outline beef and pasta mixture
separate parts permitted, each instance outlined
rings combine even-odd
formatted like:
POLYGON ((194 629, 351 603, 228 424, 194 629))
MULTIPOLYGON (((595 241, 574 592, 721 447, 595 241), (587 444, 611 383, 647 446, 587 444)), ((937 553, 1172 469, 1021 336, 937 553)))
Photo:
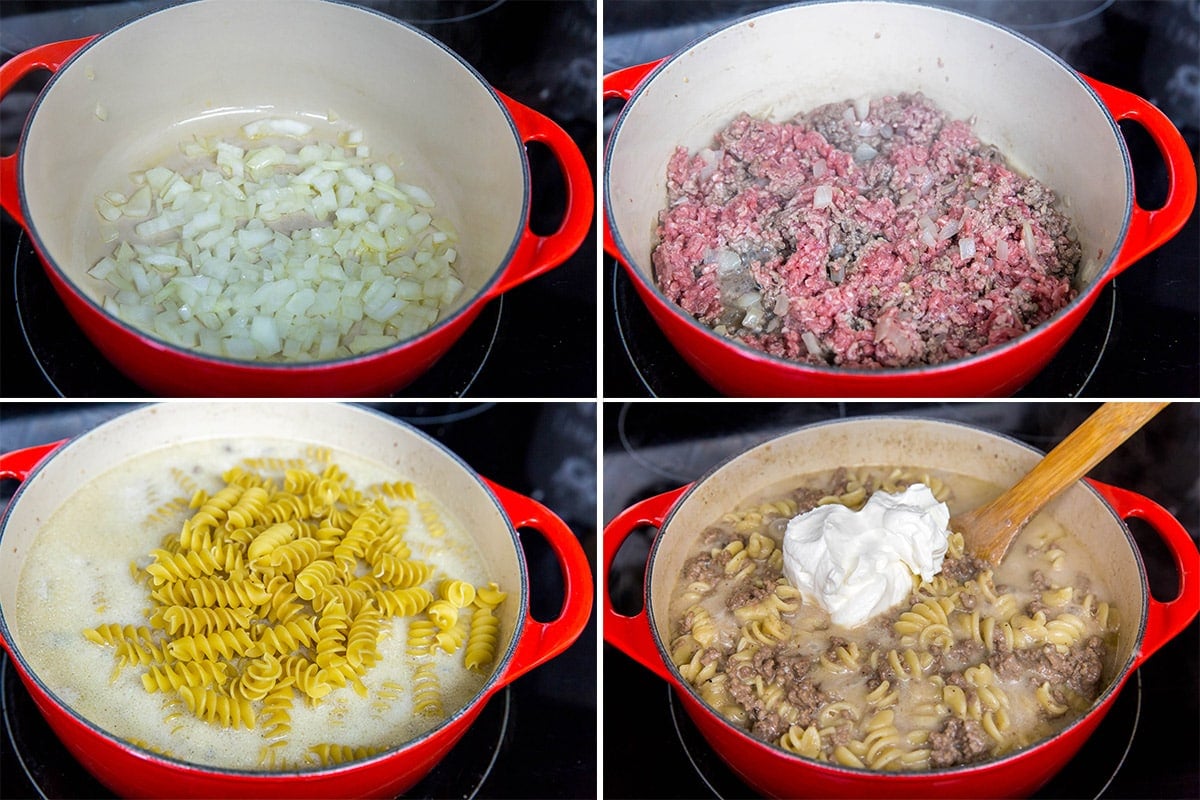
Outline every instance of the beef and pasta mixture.
POLYGON ((809 363, 864 368, 905 367, 945 362, 1010 340, 1051 317, 1074 297, 1072 282, 1080 263, 1080 246, 1049 188, 1016 172, 995 148, 979 142, 967 121, 952 120, 920 93, 830 104, 780 124, 742 114, 717 135, 711 147, 692 154, 678 147, 667 168, 668 207, 661 213, 652 259, 658 284, 669 299, 720 334, 777 356, 809 363))
POLYGON ((835 625, 822 608, 804 600, 783 576, 782 538, 789 518, 823 503, 841 503, 858 508, 873 491, 898 491, 912 483, 924 483, 949 504, 974 504, 987 485, 961 477, 890 468, 814 475, 752 500, 702 532, 671 597, 671 652, 682 675, 712 708, 756 737, 800 755, 837 764, 880 770, 942 769, 993 758, 1054 733, 1086 711, 1103 688, 1118 619, 1103 586, 1090 577, 1086 551, 1049 518, 1035 517, 999 568, 993 568, 963 553, 962 535, 952 534, 941 572, 926 582, 917 577, 907 601, 854 629, 835 625))

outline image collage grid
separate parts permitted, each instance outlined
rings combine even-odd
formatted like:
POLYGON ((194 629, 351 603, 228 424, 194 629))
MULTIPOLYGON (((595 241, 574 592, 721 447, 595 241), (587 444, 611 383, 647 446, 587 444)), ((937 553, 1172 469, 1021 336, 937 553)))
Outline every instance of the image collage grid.
POLYGON ((7 798, 207 797, 624 798, 1194 798, 1200 796, 1200 382, 1200 1, 1182 0, 0 0, 0 796, 7 798))

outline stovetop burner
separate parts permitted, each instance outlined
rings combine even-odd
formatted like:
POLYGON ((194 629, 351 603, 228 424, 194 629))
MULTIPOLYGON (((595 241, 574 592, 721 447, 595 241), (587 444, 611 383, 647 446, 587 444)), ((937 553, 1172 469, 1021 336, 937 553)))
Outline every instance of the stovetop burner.
MULTIPOLYGON (((1062 351, 1017 397, 1114 396, 1194 397, 1200 394, 1200 277, 1195 270, 1200 229, 1200 209, 1195 209, 1181 232, 1105 287, 1096 304, 1062 351)), ((1141 95, 1165 111, 1194 153, 1200 141, 1200 75, 1196 70, 1200 2, 1148 3, 1135 0, 1062 0, 1058 2, 1025 2, 1021 0, 933 0, 933 3, 990 19, 1036 41, 1082 73, 1141 95)), ((625 272, 608 257, 604 260, 605 352, 605 395, 611 397, 712 397, 717 395, 673 349, 642 304, 625 272)), ((603 73, 674 54, 713 30, 778 3, 749 0, 699 0, 687 3, 652 4, 611 0, 604 7, 603 73)), ((1156 209, 1166 195, 1166 173, 1156 147, 1138 126, 1123 122, 1119 124, 1129 150, 1139 205, 1156 209)), ((604 131, 608 138, 621 106, 616 100, 605 104, 604 131)))
MULTIPOLYGON (((147 392, 128 379, 100 353, 76 324, 59 299, 27 235, 23 231, 19 233, 13 269, 13 288, 20 331, 37 367, 54 392, 63 397, 146 397, 147 392)), ((487 305, 465 333, 433 367, 399 392, 406 396, 459 397, 468 392, 486 365, 502 325, 504 300, 503 295, 487 305)))
MULTIPOLYGON (((0 660, 0 679, 2 683, 4 732, 31 788, 39 798, 110 798, 115 796, 78 763, 50 728, 22 684, 8 657, 4 655, 0 660)), ((475 798, 500 757, 508 725, 512 700, 510 689, 506 687, 490 700, 459 742, 437 766, 404 796, 417 798, 475 798)))

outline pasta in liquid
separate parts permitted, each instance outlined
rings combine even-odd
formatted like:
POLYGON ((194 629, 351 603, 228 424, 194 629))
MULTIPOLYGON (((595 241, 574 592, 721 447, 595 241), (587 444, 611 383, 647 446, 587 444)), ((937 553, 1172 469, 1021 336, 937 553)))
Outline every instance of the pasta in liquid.
POLYGON ((480 554, 421 487, 372 462, 315 448, 297 458, 296 445, 265 441, 197 442, 154 453, 90 481, 60 507, 38 535, 19 582, 15 631, 22 650, 45 683, 79 714, 118 737, 192 763, 243 769, 304 769, 363 757, 407 741, 431 728, 477 695, 492 669, 500 629, 496 610, 506 596, 486 575, 480 554), (391 521, 392 542, 351 546, 355 521, 371 517, 391 521), (279 523, 271 514, 324 522, 279 523), (224 550, 210 539, 241 541, 224 550), (328 509, 295 509, 307 501, 328 509), (345 526, 340 537, 326 529, 345 526))
POLYGON ((955 511, 989 500, 998 490, 963 476, 889 467, 807 476, 772 489, 723 517, 698 538, 671 597, 671 653, 682 675, 712 708, 756 737, 799 755, 847 766, 883 770, 921 770, 946 768, 996 757, 1051 735, 1087 710, 1111 674, 1117 616, 1091 572, 1086 550, 1051 519, 1039 515, 1026 527, 1002 565, 994 570, 963 556, 962 536, 952 533, 944 569, 929 582, 916 577, 908 600, 855 629, 832 625, 825 610, 805 602, 783 576, 781 540, 789 518, 818 504, 838 502, 858 509, 874 490, 896 492, 913 483, 925 483, 955 511))

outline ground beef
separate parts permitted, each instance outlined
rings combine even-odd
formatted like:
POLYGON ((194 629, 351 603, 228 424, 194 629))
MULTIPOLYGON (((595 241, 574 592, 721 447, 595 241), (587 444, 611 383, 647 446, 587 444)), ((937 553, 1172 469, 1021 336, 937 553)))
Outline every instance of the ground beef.
POLYGON ((995 149, 979 143, 965 121, 951 120, 919 93, 873 100, 862 120, 851 102, 827 105, 781 125, 741 115, 717 136, 712 148, 693 155, 678 148, 667 167, 668 208, 661 214, 653 262, 658 283, 668 298, 720 333, 779 356, 811 363, 861 367, 900 367, 944 362, 1007 341, 1047 319, 1075 295, 1070 285, 1079 265, 1080 248, 1048 188, 1007 168, 995 149))
POLYGON ((991 745, 991 739, 983 729, 979 722, 951 717, 941 730, 929 733, 928 744, 930 751, 930 767, 935 768, 944 768, 979 760, 988 756, 991 745))
POLYGON ((724 567, 731 557, 728 551, 722 549, 713 553, 703 553, 693 557, 686 562, 681 573, 683 579, 689 583, 697 581, 713 584, 724 575, 724 567))
POLYGON ((747 580, 738 584, 729 594, 726 600, 726 607, 732 610, 757 603, 773 592, 776 587, 773 583, 769 585, 763 580, 747 580))
POLYGON ((760 680, 765 684, 775 683, 786 688, 785 700, 799 711, 795 724, 805 727, 815 722, 819 708, 830 699, 808 676, 813 663, 812 659, 774 647, 764 647, 757 650, 750 661, 739 663, 731 669, 728 687, 731 697, 744 707, 747 713, 747 726, 753 735, 767 741, 775 741, 789 729, 791 723, 781 717, 776 709, 767 708, 755 690, 755 681, 760 680))

